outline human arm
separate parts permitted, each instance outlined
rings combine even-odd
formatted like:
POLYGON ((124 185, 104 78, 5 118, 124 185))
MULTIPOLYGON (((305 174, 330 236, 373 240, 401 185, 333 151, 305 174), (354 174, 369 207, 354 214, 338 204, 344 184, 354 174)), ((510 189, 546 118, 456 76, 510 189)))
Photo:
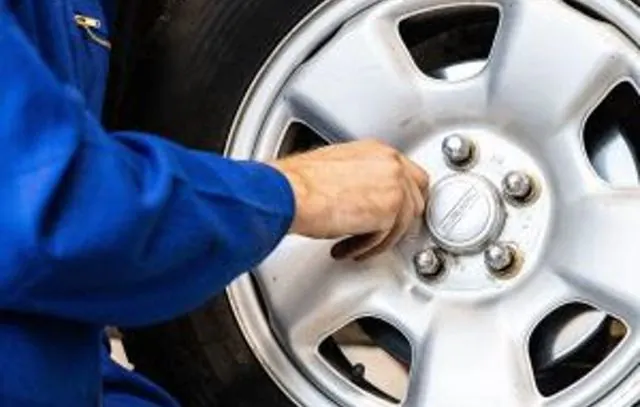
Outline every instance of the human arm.
POLYGON ((288 231, 293 214, 293 196, 286 179, 271 167, 258 163, 229 161, 213 154, 197 153, 151 135, 132 132, 107 133, 88 110, 79 92, 57 80, 8 12, 0 14, 0 137, 0 285, 0 309, 37 313, 100 324, 134 325, 150 323, 176 316, 199 305, 243 271, 247 270, 266 255, 288 231))
POLYGON ((406 225, 424 207, 418 185, 401 156, 390 148, 371 141, 330 148, 266 165, 252 162, 234 162, 212 154, 193 152, 152 135, 132 132, 107 133, 87 109, 81 96, 72 88, 59 82, 40 59, 38 53, 8 15, 3 15, 0 30, 0 78, 4 91, 0 96, 0 200, 0 241, 4 242, 0 262, 0 308, 38 313, 100 324, 135 325, 160 321, 190 310, 215 293, 236 276, 259 262, 288 231, 318 238, 338 238, 344 235, 358 235, 336 252, 337 257, 357 257, 387 248, 398 239, 406 225), (345 178, 356 170, 365 176, 345 178))

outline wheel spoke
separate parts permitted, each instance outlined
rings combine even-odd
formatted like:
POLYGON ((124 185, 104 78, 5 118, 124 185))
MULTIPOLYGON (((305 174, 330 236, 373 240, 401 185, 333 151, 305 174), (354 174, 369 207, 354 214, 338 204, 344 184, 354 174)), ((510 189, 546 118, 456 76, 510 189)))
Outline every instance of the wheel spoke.
POLYGON ((543 267, 535 272, 527 282, 514 289, 510 296, 504 299, 499 305, 499 314, 504 323, 508 327, 512 337, 519 342, 527 343, 534 328, 549 314, 563 305, 579 299, 579 292, 571 285, 550 270, 543 267))
POLYGON ((640 284, 640 251, 637 246, 640 241, 640 189, 626 191, 610 191, 596 195, 591 195, 571 206, 558 217, 557 231, 550 249, 549 261, 554 264, 558 274, 582 292, 583 296, 609 312, 616 314, 628 323, 635 323, 639 316, 640 302, 638 291, 640 284))
POLYGON ((552 182, 563 194, 557 198, 570 202, 583 199, 585 195, 600 188, 603 181, 595 171, 584 149, 584 144, 581 135, 581 125, 577 124, 573 126, 569 126, 560 131, 551 143, 544 144, 541 149, 541 154, 545 159, 550 171, 552 182))
POLYGON ((412 374, 406 406, 411 407, 487 406, 508 407, 519 405, 537 406, 540 401, 535 389, 528 361, 526 344, 514 340, 507 327, 494 314, 469 308, 463 309, 446 308, 438 311, 436 319, 432 319, 423 345, 416 353, 417 357, 412 367, 412 374))
POLYGON ((301 118, 329 138, 337 139, 374 136, 411 122, 423 109, 419 90, 421 75, 399 37, 394 22, 374 13, 369 13, 341 29, 319 53, 299 69, 288 90, 287 96, 301 118))
POLYGON ((521 1, 504 0, 502 23, 500 27, 487 73, 490 77, 489 94, 491 114, 513 133, 534 137, 533 143, 539 143, 541 137, 550 137, 567 124, 581 121, 615 83, 619 82, 626 74, 628 65, 624 49, 632 50, 622 36, 606 25, 598 23, 572 9, 562 2, 554 0, 521 1))
POLYGON ((275 330, 291 351, 300 355, 313 352, 323 339, 358 317, 366 315, 377 315, 393 322, 410 332, 419 329, 409 321, 399 320, 398 315, 411 315, 414 304, 409 296, 400 294, 400 281, 394 278, 394 271, 401 267, 393 255, 382 255, 371 261, 362 264, 353 262, 337 262, 330 257, 331 243, 310 240, 299 237, 292 237, 285 240, 282 244, 261 266, 256 274, 267 306, 270 312, 275 330))

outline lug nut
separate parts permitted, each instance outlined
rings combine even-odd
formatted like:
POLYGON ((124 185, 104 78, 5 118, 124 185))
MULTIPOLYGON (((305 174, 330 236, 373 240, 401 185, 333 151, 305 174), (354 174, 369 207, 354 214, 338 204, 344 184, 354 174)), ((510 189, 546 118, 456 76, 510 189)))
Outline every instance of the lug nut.
POLYGON ((534 182, 531 176, 521 171, 512 171, 505 176, 502 183, 503 190, 506 196, 511 199, 520 202, 524 202, 532 196, 534 191, 534 182))
POLYGON ((515 263, 515 253, 513 248, 507 245, 500 243, 494 243, 485 250, 484 257, 486 265, 493 273, 503 274, 515 263))
POLYGON ((434 278, 441 274, 443 270, 444 264, 443 260, 440 254, 433 249, 426 249, 417 253, 414 258, 414 264, 418 275, 424 278, 434 278))
POLYGON ((442 152, 449 163, 454 166, 459 167, 466 165, 472 160, 474 152, 474 146, 472 141, 458 134, 447 136, 443 141, 442 146, 442 152))

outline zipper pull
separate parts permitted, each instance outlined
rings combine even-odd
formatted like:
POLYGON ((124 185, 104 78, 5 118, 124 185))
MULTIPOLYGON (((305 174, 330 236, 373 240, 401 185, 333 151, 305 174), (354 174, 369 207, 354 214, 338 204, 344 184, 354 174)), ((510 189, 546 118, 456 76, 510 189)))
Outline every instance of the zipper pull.
POLYGON ((101 26, 101 22, 97 19, 82 15, 78 14, 75 15, 75 20, 78 25, 84 28, 99 29, 101 26))
POLYGON ((100 45, 108 49, 111 49, 111 44, 108 40, 103 38, 98 34, 95 33, 94 30, 100 29, 102 25, 100 20, 80 14, 76 14, 74 17, 75 22, 79 27, 83 28, 91 39, 100 45))

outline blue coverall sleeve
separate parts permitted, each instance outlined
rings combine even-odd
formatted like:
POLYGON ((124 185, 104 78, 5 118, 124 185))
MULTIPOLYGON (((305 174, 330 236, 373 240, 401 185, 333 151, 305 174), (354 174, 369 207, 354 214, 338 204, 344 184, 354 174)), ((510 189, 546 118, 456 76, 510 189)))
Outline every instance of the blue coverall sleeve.
POLYGON ((294 212, 293 194, 286 178, 269 166, 255 162, 236 162, 211 154, 191 151, 152 135, 132 132, 107 133, 90 113, 76 90, 58 81, 11 17, 0 12, 0 199, 0 309, 43 314, 98 324, 139 325, 157 322, 191 310, 268 255, 288 231, 294 212))

